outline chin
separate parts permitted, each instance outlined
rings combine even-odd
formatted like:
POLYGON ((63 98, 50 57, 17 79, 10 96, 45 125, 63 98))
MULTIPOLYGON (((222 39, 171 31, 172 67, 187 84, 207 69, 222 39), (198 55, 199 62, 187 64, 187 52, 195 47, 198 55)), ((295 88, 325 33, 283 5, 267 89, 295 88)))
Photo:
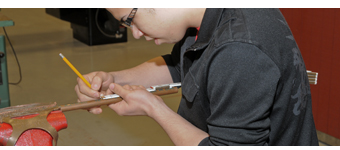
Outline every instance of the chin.
POLYGON ((166 44, 174 44, 180 41, 181 40, 173 39, 168 40, 162 39, 164 40, 161 39, 155 39, 155 44, 157 45, 166 44), (157 40, 157 43, 156 41, 157 40))

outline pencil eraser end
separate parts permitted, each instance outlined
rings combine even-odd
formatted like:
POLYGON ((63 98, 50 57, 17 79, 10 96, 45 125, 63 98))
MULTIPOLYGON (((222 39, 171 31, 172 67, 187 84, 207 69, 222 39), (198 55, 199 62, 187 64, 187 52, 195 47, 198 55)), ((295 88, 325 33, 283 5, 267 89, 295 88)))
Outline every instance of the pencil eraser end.
POLYGON ((64 57, 61 52, 59 55, 61 58, 65 58, 64 57))

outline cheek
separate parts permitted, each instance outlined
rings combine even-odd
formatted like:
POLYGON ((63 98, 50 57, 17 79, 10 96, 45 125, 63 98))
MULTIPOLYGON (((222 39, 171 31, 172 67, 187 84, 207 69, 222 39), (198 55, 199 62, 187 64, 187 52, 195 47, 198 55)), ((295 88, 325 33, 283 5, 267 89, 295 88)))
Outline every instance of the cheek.
POLYGON ((158 24, 160 25, 154 28, 155 32, 157 30, 159 38, 161 38, 167 40, 172 43, 177 42, 182 39, 185 33, 185 31, 183 32, 180 27, 179 27, 174 24, 170 23, 166 24, 165 23, 163 24, 158 24))
POLYGON ((166 43, 175 43, 181 40, 184 36, 187 30, 182 27, 176 26, 176 25, 172 23, 156 22, 151 23, 149 22, 143 22, 143 24, 141 25, 139 24, 135 24, 135 25, 138 29, 144 33, 144 35, 153 38, 162 39, 166 41, 168 42, 166 43))
POLYGON ((171 42, 174 43, 178 42, 183 39, 184 36, 186 32, 186 30, 181 30, 175 29, 171 31, 170 31, 169 35, 171 35, 170 38, 171 42))

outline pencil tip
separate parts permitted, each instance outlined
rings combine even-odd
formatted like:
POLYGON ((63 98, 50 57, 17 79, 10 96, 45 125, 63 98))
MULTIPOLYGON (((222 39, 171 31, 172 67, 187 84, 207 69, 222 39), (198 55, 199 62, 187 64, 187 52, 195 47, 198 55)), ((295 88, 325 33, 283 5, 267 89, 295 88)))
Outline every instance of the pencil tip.
POLYGON ((61 58, 63 58, 65 57, 61 54, 63 53, 61 53, 59 54, 61 58))

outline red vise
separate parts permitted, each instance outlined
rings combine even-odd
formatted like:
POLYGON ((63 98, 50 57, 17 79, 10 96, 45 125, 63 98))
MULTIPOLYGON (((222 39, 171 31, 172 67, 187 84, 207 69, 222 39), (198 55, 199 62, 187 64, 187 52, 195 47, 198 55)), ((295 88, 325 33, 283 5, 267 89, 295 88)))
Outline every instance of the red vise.
MULTIPOLYGON (((53 139, 52 136, 47 132, 41 129, 29 129, 22 133, 15 145, 18 146, 51 146, 54 144, 52 143, 53 139)), ((65 115, 60 111, 53 111, 47 116, 47 120, 51 126, 52 126, 58 131, 67 128, 67 121, 65 115)), ((13 131, 13 129, 11 125, 6 123, 0 123, 0 145, 6 145, 7 141, 10 137, 13 131)), ((31 115, 14 118, 12 119, 27 119, 32 118, 38 115, 39 114, 33 114, 35 115, 31 115)))

